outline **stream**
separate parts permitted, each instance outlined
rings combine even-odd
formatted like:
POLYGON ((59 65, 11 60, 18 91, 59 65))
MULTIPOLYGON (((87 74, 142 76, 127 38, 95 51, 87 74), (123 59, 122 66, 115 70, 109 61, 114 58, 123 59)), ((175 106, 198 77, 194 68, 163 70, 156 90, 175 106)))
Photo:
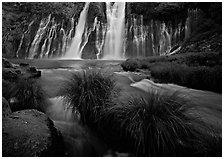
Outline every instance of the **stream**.
MULTIPOLYGON (((49 98, 49 105, 44 112, 54 121, 55 126, 61 132, 65 142, 66 156, 111 156, 110 151, 106 146, 95 134, 85 127, 80 124, 80 113, 73 113, 71 109, 63 100, 59 93, 65 81, 70 78, 72 73, 80 71, 84 68, 91 68, 95 67, 102 68, 107 72, 113 73, 118 85, 121 89, 121 97, 124 100, 128 100, 131 96, 138 97, 144 97, 146 92, 154 91, 162 93, 171 93, 178 92, 180 96, 189 100, 195 105, 195 109, 190 113, 195 113, 200 116, 200 118, 208 124, 221 136, 222 128, 222 95, 213 92, 191 89, 173 84, 159 84, 147 79, 147 75, 139 73, 124 72, 120 66, 120 61, 105 61, 101 60, 97 61, 86 60, 80 61, 52 61, 34 60, 23 61, 35 66, 42 71, 42 74, 38 81, 49 98)), ((121 154, 124 156, 128 156, 128 154, 121 154)))

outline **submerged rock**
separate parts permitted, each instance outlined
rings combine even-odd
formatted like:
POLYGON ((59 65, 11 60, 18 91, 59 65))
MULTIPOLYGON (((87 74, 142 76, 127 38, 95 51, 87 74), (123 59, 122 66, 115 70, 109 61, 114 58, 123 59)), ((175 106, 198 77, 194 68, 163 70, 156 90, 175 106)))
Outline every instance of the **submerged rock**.
POLYGON ((11 109, 7 100, 3 97, 2 98, 2 116, 5 117, 6 117, 12 113, 11 109))
POLYGON ((54 126, 53 122, 43 113, 36 110, 25 110, 21 111, 15 112, 9 116, 3 119, 2 124, 3 124, 2 129, 2 153, 4 157, 13 157, 11 156, 21 157, 48 156, 62 156, 63 154, 62 140, 61 139, 60 134, 54 126))

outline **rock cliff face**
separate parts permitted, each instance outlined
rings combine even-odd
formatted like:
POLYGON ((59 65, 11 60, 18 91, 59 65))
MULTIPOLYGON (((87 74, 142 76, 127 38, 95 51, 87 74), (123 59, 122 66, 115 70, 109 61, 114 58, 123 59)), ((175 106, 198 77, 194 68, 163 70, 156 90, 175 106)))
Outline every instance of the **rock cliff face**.
MULTIPOLYGON (((221 46, 220 42, 221 22, 221 12, 222 8, 221 3, 174 3, 169 2, 151 3, 141 2, 131 3, 127 2, 125 10, 125 24, 124 53, 126 57, 145 56, 159 55, 171 53, 176 48, 182 47, 182 52, 189 51, 195 41, 201 41, 194 48, 200 45, 200 51, 215 51, 220 50, 221 46), (210 40, 206 41, 201 35, 207 32, 210 40)), ((75 33, 80 14, 84 7, 85 3, 79 2, 65 2, 61 3, 55 2, 41 2, 35 3, 13 2, 4 2, 2 6, 3 27, 2 25, 3 32, 2 36, 3 42, 3 56, 9 58, 43 58, 62 57, 66 52, 70 46, 75 33)), ((85 32, 82 36, 83 41, 80 43, 83 47, 82 58, 97 58, 97 54, 99 50, 97 43, 102 43, 102 48, 106 29, 105 26, 107 21, 106 4, 101 2, 90 2, 85 28, 85 32), (94 23, 97 18, 97 23, 94 23)))

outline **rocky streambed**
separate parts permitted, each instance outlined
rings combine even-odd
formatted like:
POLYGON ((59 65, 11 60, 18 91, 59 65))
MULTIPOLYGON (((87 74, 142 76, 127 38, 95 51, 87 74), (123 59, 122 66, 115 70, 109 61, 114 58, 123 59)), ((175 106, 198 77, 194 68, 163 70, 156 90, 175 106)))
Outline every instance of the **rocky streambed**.
MULTIPOLYGON (((46 104, 42 110, 35 110, 31 107, 25 108, 27 110, 12 111, 10 107, 14 98, 8 98, 3 96, 3 156, 128 156, 131 154, 120 152, 114 152, 102 142, 101 138, 96 134, 80 123, 80 113, 75 114, 63 100, 63 99, 60 95, 60 91, 63 86, 63 84, 74 72, 81 71, 85 68, 100 68, 103 72, 112 73, 118 86, 121 90, 121 94, 120 98, 123 100, 127 100, 131 97, 145 97, 146 92, 152 91, 162 93, 171 93, 178 92, 181 97, 184 98, 189 99, 194 106, 196 107, 189 113, 197 115, 204 121, 213 128, 215 132, 221 136, 222 128, 222 99, 221 95, 216 93, 191 89, 171 84, 158 84, 150 80, 150 74, 143 72, 145 71, 135 72, 124 72, 121 68, 118 61, 98 61, 92 62, 88 61, 69 61, 71 63, 59 61, 51 61, 53 67, 48 68, 49 64, 46 60, 45 67, 38 68, 42 62, 44 61, 30 61, 36 68, 25 63, 18 65, 12 64, 3 59, 3 89, 6 82, 7 83, 13 83, 18 78, 33 78, 43 89, 46 94, 47 99, 46 104), (36 71, 29 71, 33 70, 36 69, 36 71), (42 73, 37 73, 39 71, 42 73)), ((20 61, 16 63, 22 63, 20 61)))

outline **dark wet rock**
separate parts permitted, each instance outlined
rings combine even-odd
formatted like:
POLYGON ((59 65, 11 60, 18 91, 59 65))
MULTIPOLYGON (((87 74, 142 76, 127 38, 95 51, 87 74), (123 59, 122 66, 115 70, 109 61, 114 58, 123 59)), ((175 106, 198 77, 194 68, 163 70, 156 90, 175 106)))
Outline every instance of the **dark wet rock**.
POLYGON ((8 68, 3 68, 2 71, 2 76, 4 80, 7 80, 14 81, 18 79, 18 75, 14 69, 8 68))
POLYGON ((30 67, 29 67, 28 71, 32 73, 36 73, 37 71, 36 67, 32 66, 30 67))
POLYGON ((11 96, 10 90, 13 86, 14 88, 14 82, 11 82, 7 80, 2 79, 2 96, 6 98, 8 100, 11 96))
POLYGON ((3 117, 7 117, 8 115, 12 113, 11 109, 7 100, 3 97, 2 98, 2 115, 3 117))
POLYGON ((32 66, 28 68, 27 71, 27 75, 24 76, 28 76, 30 78, 36 78, 41 76, 41 71, 39 71, 35 68, 37 67, 32 66))
POLYGON ((29 64, 25 63, 20 63, 19 66, 24 67, 29 66, 29 64))
POLYGON ((39 77, 41 77, 41 71, 37 71, 37 72, 33 74, 33 76, 34 78, 39 77))
POLYGON ((3 58, 2 59, 2 67, 5 68, 13 68, 13 66, 7 59, 3 58))
POLYGON ((3 118, 2 125, 3 123, 2 130, 2 153, 4 157, 8 157, 13 156, 21 157, 48 156, 62 156, 63 154, 62 142, 60 134, 54 126, 53 122, 43 113, 36 110, 24 110, 23 111, 13 112, 9 117, 3 118))
POLYGON ((136 70, 139 66, 138 61, 137 60, 129 59, 127 60, 125 61, 127 62, 122 63, 121 66, 122 67, 124 71, 131 71, 132 72, 136 70))
MULTIPOLYGON (((19 109, 21 108, 17 106, 20 105, 19 101, 16 97, 13 97, 9 98, 8 102, 9 100, 9 104, 10 106, 12 111, 14 112, 20 110, 24 110, 24 107, 23 109, 19 109)), ((31 109, 31 108, 30 107, 30 109, 31 109)))
POLYGON ((4 80, 15 81, 20 77, 25 78, 36 78, 41 76, 41 71, 39 71, 35 68, 37 67, 29 66, 31 67, 27 66, 24 66, 27 64, 22 64, 22 65, 20 64, 19 66, 14 68, 15 67, 11 68, 3 68, 3 78, 4 80))
POLYGON ((22 74, 22 71, 19 69, 15 69, 14 72, 18 74, 22 74))

